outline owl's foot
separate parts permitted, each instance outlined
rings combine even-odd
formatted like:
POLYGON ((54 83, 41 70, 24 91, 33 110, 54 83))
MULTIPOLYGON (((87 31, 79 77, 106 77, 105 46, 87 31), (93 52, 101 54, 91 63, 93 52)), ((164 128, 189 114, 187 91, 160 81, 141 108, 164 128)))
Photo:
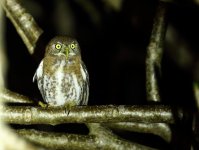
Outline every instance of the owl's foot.
POLYGON ((74 101, 70 101, 70 102, 65 105, 64 104, 65 109, 70 110, 75 106, 77 106, 77 103, 74 101))
POLYGON ((45 108, 49 106, 41 101, 39 101, 38 104, 40 106, 43 108, 45 108))

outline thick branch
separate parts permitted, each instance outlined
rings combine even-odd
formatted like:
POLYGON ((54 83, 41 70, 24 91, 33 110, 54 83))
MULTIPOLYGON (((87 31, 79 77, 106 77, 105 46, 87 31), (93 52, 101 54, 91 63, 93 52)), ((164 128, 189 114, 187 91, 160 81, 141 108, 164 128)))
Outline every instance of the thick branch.
POLYGON ((125 141, 114 136, 110 135, 107 137, 108 134, 106 134, 103 129, 103 131, 106 135, 106 136, 86 135, 68 134, 47 132, 32 130, 28 130, 22 129, 24 130, 17 130, 18 133, 30 141, 50 149, 64 149, 62 150, 71 149, 75 149, 88 150, 93 149, 91 150, 100 149, 127 149, 125 150, 132 149, 140 149, 145 150, 150 148, 137 144, 125 141))
POLYGON ((154 21, 152 32, 149 45, 147 49, 146 64, 146 81, 147 95, 147 99, 150 101, 160 101, 160 97, 158 83, 158 78, 160 78, 161 64, 160 66, 162 56, 163 46, 165 36, 166 28, 165 13, 166 15, 166 7, 164 3, 160 2, 158 7, 154 21))
POLYGON ((88 134, 93 135, 95 135, 96 136, 98 140, 95 142, 102 144, 107 148, 105 149, 117 149, 115 150, 122 149, 128 150, 137 149, 144 150, 153 149, 139 144, 129 142, 125 140, 123 140, 117 136, 118 135, 113 134, 111 130, 102 126, 101 124, 95 123, 90 123, 86 125, 89 129, 90 133, 88 134))
MULTIPOLYGON (((164 125, 161 123, 153 123, 155 124, 147 123, 148 124, 140 123, 122 122, 120 123, 113 123, 107 124, 109 123, 103 124, 105 125, 112 128, 122 130, 138 132, 145 133, 151 133, 157 135, 161 137, 166 141, 169 142, 171 138, 171 131, 167 129, 168 125, 164 125)), ((34 102, 27 97, 14 92, 10 91, 6 89, 4 89, 0 94, 0 98, 4 100, 5 102, 22 103, 32 103, 34 102)))
MULTIPOLYGON (((5 125, 1 118, 0 119, 0 149, 3 150, 39 150, 31 144, 27 143, 23 140, 18 137, 12 130, 5 125)), ((5 47, 5 34, 4 36, 5 30, 5 19, 3 14, 3 10, 1 6, 0 7, 0 93, 4 84, 4 77, 7 67, 6 58, 4 52, 6 48, 5 47)), ((3 104, 3 102, 1 98, 0 99, 0 106, 4 105, 3 104)), ((1 108, 0 111, 2 111, 1 108)))
POLYGON ((7 16, 11 21, 15 27, 18 33, 21 37, 29 51, 30 54, 33 54, 36 46, 36 43, 38 40, 43 31, 42 30, 37 24, 34 19, 26 10, 21 4, 19 0, 1 0, 1 3, 7 15, 7 16))
POLYGON ((79 106, 71 108, 69 111, 64 108, 48 108, 20 106, 4 106, 2 111, 0 115, 7 123, 20 124, 49 124, 53 125, 65 123, 100 123, 104 122, 108 123, 121 122, 132 122, 155 123, 174 123, 176 119, 182 120, 183 116, 183 111, 175 109, 175 113, 171 107, 167 106, 158 105, 138 106, 116 106, 108 105, 106 106, 79 106))
POLYGON ((117 123, 111 123, 107 124, 109 123, 104 124, 104 125, 113 129, 122 130, 130 131, 135 132, 144 133, 148 133, 153 134, 159 136, 167 142, 169 143, 171 140, 171 138, 172 134, 170 129, 168 125, 164 123, 140 123, 124 122, 121 122, 117 123))
POLYGON ((81 135, 71 134, 55 133, 45 132, 33 130, 34 129, 30 130, 22 129, 24 130, 17 130, 18 133, 30 141, 50 149, 83 149, 97 149, 98 145, 95 144, 95 137, 90 135, 81 135))

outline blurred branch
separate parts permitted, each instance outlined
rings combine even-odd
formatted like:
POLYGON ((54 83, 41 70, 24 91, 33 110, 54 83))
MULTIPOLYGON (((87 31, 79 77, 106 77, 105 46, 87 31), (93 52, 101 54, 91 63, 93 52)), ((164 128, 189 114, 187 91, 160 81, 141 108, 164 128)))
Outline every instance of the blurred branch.
MULTIPOLYGON (((160 1, 158 5, 158 6, 154 20, 153 28, 152 31, 149 45, 147 50, 146 63, 146 81, 147 99, 148 101, 159 102, 161 101, 159 90, 159 86, 158 81, 161 75, 161 64, 163 49, 163 45, 165 37, 166 29, 167 29, 166 22, 166 14, 167 8, 166 3, 160 1)), ((151 124, 151 126, 147 126, 143 124, 141 124, 136 128, 144 129, 142 130, 150 133, 152 130, 152 133, 161 136, 165 141, 170 142, 172 137, 172 132, 170 126, 167 124, 162 123, 160 124, 151 124)))
POLYGON ((119 11, 121 10, 122 6, 123 0, 102 0, 105 4, 113 10, 120 12, 119 11))
POLYGON ((25 103, 27 104, 34 103, 31 99, 25 96, 11 91, 7 89, 3 88, 0 92, 0 99, 5 102, 12 103, 25 103))
POLYGON ((5 124, 1 124, 0 127, 1 132, 0 133, 0 138, 1 142, 0 147, 1 150, 41 150, 41 148, 34 146, 31 144, 22 139, 18 136, 15 133, 12 129, 8 128, 5 124))
MULTIPOLYGON (((3 150, 39 150, 36 147, 28 143, 21 139, 9 128, 5 125, 1 117, 0 119, 0 142, 0 149, 3 150)), ((4 34, 5 30, 5 19, 3 16, 3 11, 1 5, 0 6, 0 61, 0 93, 4 84, 4 75, 6 71, 7 66, 6 62, 6 58, 4 53, 5 49, 5 38, 4 34)), ((0 99, 0 105, 2 108, 3 104, 2 98, 0 98, 0 99)), ((4 110, 0 109, 0 113, 4 110)))
POLYGON ((160 78, 161 74, 161 61, 163 49, 163 45, 165 36, 166 28, 166 20, 165 22, 166 8, 167 8, 165 3, 160 2, 157 9, 152 31, 149 45, 147 49, 146 64, 146 80, 147 96, 147 100, 152 101, 160 101, 160 97, 158 85, 158 78, 160 78))
POLYGON ((108 123, 104 124, 104 125, 113 129, 122 130, 131 131, 131 132, 148 133, 153 134, 159 136, 167 142, 171 142, 171 137, 172 139, 171 134, 172 136, 171 131, 171 129, 170 131, 169 125, 168 125, 164 123, 141 123, 125 122, 120 122, 118 123, 108 123))
POLYGON ((198 6, 199 4, 199 0, 193 0, 193 2, 195 2, 198 6))
POLYGON ((94 24, 99 25, 101 22, 101 18, 100 13, 97 8, 93 3, 92 1, 88 0, 84 1, 86 0, 75 0, 76 3, 79 4, 90 17, 93 23, 96 23, 94 24))
POLYGON ((37 24, 34 19, 26 10, 21 4, 19 0, 1 0, 1 4, 3 7, 5 11, 7 16, 11 21, 15 27, 18 33, 21 37, 29 51, 30 54, 33 54, 36 46, 36 43, 38 40, 43 31, 42 30, 37 24))
POLYGON ((0 7, 0 87, 3 87, 5 84, 4 79, 7 67, 7 62, 5 54, 5 19, 3 10, 1 6, 0 7))
POLYGON ((193 91, 195 96, 196 110, 193 115, 192 129, 193 133, 193 138, 194 136, 192 143, 193 141, 192 145, 192 149, 196 149, 198 148, 199 140, 199 83, 196 79, 193 84, 193 91))
POLYGON ((196 106, 199 112, 199 83, 198 82, 194 82, 196 83, 193 83, 194 97, 195 95, 196 106))
POLYGON ((39 107, 21 106, 5 106, 2 108, 3 110, 0 115, 7 123, 20 124, 49 124, 54 125, 64 123, 99 123, 106 122, 110 123, 119 122, 131 122, 154 123, 175 123, 176 119, 181 121, 183 118, 183 111, 176 109, 174 113, 172 107, 160 105, 136 106, 117 106, 107 105, 105 106, 80 106, 74 107, 69 110, 65 108, 59 108, 61 107, 53 108, 43 108, 39 107), (174 117, 173 112, 175 115, 174 117))

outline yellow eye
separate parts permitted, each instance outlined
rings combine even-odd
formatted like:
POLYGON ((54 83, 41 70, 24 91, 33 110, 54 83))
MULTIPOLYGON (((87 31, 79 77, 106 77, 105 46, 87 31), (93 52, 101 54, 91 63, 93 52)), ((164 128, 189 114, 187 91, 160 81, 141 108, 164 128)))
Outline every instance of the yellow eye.
POLYGON ((57 44, 56 43, 55 48, 59 50, 59 48, 60 50, 62 46, 61 45, 61 44, 57 44))
POLYGON ((71 44, 70 47, 73 49, 75 49, 76 45, 75 44, 71 44))

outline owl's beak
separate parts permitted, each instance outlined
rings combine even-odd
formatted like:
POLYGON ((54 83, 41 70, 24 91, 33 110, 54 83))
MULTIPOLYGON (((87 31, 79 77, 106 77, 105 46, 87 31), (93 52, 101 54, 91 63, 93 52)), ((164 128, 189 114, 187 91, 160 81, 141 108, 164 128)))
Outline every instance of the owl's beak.
POLYGON ((69 52, 69 48, 67 46, 65 50, 66 59, 68 59, 69 52))
POLYGON ((69 52, 69 48, 67 46, 66 48, 62 48, 59 54, 65 56, 67 60, 68 58, 69 52))

